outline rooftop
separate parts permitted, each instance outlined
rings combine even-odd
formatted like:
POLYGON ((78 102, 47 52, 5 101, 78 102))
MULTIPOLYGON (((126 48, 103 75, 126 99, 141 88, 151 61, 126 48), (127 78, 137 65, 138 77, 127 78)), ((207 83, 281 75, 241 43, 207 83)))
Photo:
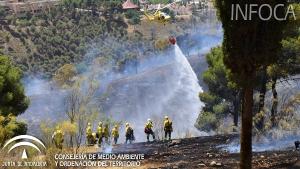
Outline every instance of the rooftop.
POLYGON ((129 0, 127 0, 122 4, 122 8, 125 9, 135 9, 139 8, 139 7, 129 0))

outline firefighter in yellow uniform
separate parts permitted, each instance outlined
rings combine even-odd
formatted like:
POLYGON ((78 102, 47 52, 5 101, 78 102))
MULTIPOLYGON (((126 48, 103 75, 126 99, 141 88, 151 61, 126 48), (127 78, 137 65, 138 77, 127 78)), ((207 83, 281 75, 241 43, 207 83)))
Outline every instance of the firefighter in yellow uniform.
POLYGON ((172 125, 172 121, 167 117, 169 116, 165 116, 164 125, 165 139, 167 139, 167 136, 170 141, 171 139, 171 134, 173 131, 172 125))
POLYGON ((98 139, 98 145, 101 146, 103 137, 103 126, 102 122, 99 122, 98 124, 96 136, 98 139))
POLYGON ((114 142, 114 144, 118 144, 117 143, 119 136, 118 125, 115 125, 113 129, 112 130, 112 135, 114 142))
POLYGON ((57 148, 61 150, 62 150, 63 143, 64 139, 64 134, 60 128, 61 127, 57 126, 55 131, 52 136, 52 143, 53 141, 56 147, 57 148))
POLYGON ((133 129, 134 128, 130 127, 129 123, 126 123, 125 128, 126 126, 125 131, 125 135, 126 139, 125 143, 127 144, 128 140, 131 145, 132 141, 136 140, 135 139, 133 131, 133 129))
POLYGON ((94 137, 93 139, 94 136, 93 135, 91 123, 88 123, 86 130, 86 133, 87 145, 93 145, 94 141, 94 137))
POLYGON ((104 139, 105 137, 105 141, 108 145, 109 143, 109 136, 110 138, 109 128, 108 124, 105 124, 105 125, 102 132, 103 136, 104 139))
POLYGON ((147 142, 151 141, 149 139, 149 135, 152 135, 153 140, 155 140, 155 136, 153 130, 152 131, 153 125, 153 121, 152 123, 151 119, 148 119, 146 124, 145 127, 144 132, 146 133, 147 137, 147 142))

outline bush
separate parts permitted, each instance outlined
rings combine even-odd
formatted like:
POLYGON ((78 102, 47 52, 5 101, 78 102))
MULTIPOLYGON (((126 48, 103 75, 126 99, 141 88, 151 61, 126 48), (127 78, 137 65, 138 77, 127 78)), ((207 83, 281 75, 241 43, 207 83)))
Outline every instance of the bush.
POLYGON ((7 117, 3 116, 0 115, 0 145, 2 146, 5 142, 7 140, 15 136, 19 135, 26 134, 27 130, 27 126, 25 123, 16 121, 16 117, 10 114, 11 115, 5 116, 7 117))
POLYGON ((126 11, 125 16, 127 19, 131 19, 129 21, 129 23, 133 25, 141 23, 140 22, 140 17, 141 19, 140 13, 135 10, 129 9, 131 10, 126 11))
POLYGON ((202 114, 198 117, 196 127, 201 130, 205 131, 209 131, 214 130, 217 128, 217 120, 216 115, 210 112, 202 112, 202 114))

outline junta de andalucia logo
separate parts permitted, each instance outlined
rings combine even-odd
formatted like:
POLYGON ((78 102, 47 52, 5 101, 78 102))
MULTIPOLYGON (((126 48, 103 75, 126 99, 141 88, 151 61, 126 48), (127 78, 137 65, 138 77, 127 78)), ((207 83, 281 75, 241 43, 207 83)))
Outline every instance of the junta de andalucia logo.
POLYGON ((37 138, 33 136, 27 135, 20 135, 15 137, 14 137, 7 141, 4 145, 2 149, 5 152, 10 155, 15 157, 15 154, 18 154, 19 150, 20 152, 19 158, 17 155, 17 159, 21 159, 21 161, 15 161, 11 160, 5 161, 3 162, 2 166, 11 166, 9 167, 16 166, 47 166, 46 162, 42 161, 30 161, 29 158, 28 151, 32 152, 37 153, 40 155, 43 155, 46 149, 46 147, 42 141, 37 138), (14 154, 11 153, 14 152, 14 154))

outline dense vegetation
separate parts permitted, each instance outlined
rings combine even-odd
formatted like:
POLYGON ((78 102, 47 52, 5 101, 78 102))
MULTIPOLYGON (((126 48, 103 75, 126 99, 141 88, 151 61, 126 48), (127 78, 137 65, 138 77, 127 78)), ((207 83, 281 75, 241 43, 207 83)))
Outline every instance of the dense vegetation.
MULTIPOLYGON (((258 133, 265 132, 275 127, 281 127, 284 120, 286 126, 292 127, 286 123, 298 124, 297 120, 286 122, 292 119, 296 108, 295 104, 299 98, 299 94, 295 94, 291 99, 284 100, 289 103, 281 103, 281 110, 278 110, 279 101, 276 86, 279 80, 286 79, 293 79, 293 75, 299 74, 299 52, 299 39, 300 35, 299 28, 299 21, 283 22, 273 19, 266 21, 262 21, 256 18, 246 22, 243 20, 231 20, 230 17, 231 6, 233 1, 221 1, 216 1, 216 5, 221 22, 222 21, 224 32, 224 39, 222 47, 214 48, 207 56, 209 68, 203 75, 203 80, 208 86, 209 91, 200 94, 200 99, 206 103, 204 108, 198 119, 198 127, 207 131, 211 127, 216 128, 220 127, 220 121, 230 113, 234 115, 234 125, 237 125, 237 115, 241 112, 241 159, 240 168, 251 168, 251 153, 252 127, 254 127, 258 133), (265 107, 265 95, 269 88, 272 93, 272 102, 270 107, 265 107), (253 100, 254 95, 259 95, 258 100, 253 100)), ((278 10, 277 15, 283 16, 285 11, 283 10, 278 10)), ((241 5, 255 2, 252 1, 237 2, 241 5)), ((278 3, 274 1, 271 5, 278 3)), ((258 0, 256 3, 261 4, 258 0)), ((271 3, 269 1, 264 3, 271 3)))
POLYGON ((29 104, 29 99, 25 95, 23 86, 21 82, 21 73, 20 69, 12 65, 11 60, 6 56, 0 55, 0 145, 4 144, 5 140, 14 136, 26 133, 27 125, 22 122, 18 122, 15 117, 24 112, 27 108, 29 104))
MULTIPOLYGON (((33 15, 28 13, 21 18, 1 10, 0 11, 6 15, 1 15, 3 24, 0 30, 0 34, 3 39, 0 39, 0 46, 2 46, 2 53, 6 54, 12 57, 14 62, 28 75, 40 75, 43 77, 52 77, 57 69, 68 63, 78 64, 82 62, 90 46, 95 40, 102 41, 107 38, 114 37, 119 40, 125 40, 128 38, 127 33, 127 24, 124 20, 124 15, 120 8, 121 1, 104 2, 88 1, 64 1, 62 4, 48 11, 33 15)), ((136 24, 140 22, 140 17, 138 13, 128 11, 126 16, 131 24, 136 24)))
MULTIPOLYGON (((87 1, 67 0, 48 11, 44 11, 36 14, 27 13, 23 15, 16 15, 7 11, 0 7, 0 54, 4 54, 9 56, 0 56, 0 97, 0 137, 0 145, 13 136, 26 133, 27 127, 25 123, 17 121, 16 117, 27 109, 29 101, 24 94, 24 90, 20 81, 22 77, 22 70, 26 76, 39 76, 45 78, 52 78, 60 86, 69 90, 74 84, 73 77, 87 70, 88 64, 95 63, 100 66, 110 63, 116 71, 122 71, 126 64, 136 63, 136 58, 142 55, 143 45, 141 34, 135 32, 130 35, 127 34, 127 24, 138 24, 140 21, 140 13, 136 11, 129 11, 125 12, 121 10, 121 1, 87 1)), ((82 112, 77 110, 81 118, 82 112)))
POLYGON ((172 1, 170 0, 150 0, 148 1, 152 4, 165 4, 172 3, 172 1))

